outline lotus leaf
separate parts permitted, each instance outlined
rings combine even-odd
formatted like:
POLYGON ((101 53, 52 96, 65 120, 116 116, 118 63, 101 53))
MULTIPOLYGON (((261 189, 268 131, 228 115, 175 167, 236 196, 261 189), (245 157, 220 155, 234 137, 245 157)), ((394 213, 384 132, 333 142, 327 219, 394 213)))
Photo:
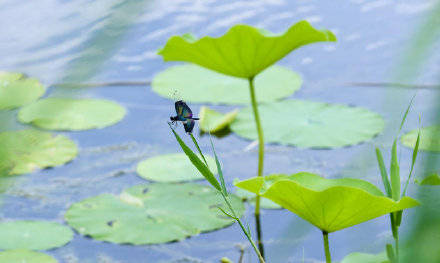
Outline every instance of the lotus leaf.
MULTIPOLYGON (((260 116, 264 132, 264 138, 265 142, 292 145, 300 147, 323 148, 327 148, 340 147, 357 144, 370 139, 382 131, 384 126, 384 122, 381 116, 375 113, 363 108, 340 105, 298 100, 287 100, 283 101, 264 104, 259 105, 260 116)), ((231 125, 231 130, 238 135, 251 140, 257 139, 257 133, 251 107, 249 107, 240 111, 236 119, 231 125)))
POLYGON ((236 186, 260 195, 271 200, 294 213, 324 231, 329 233, 343 229, 389 213, 416 206, 420 203, 409 197, 404 197, 398 202, 384 196, 382 192, 375 186, 363 180, 347 178, 339 179, 326 179, 311 173, 302 172, 291 175, 274 175, 267 177, 256 177, 237 183, 236 186))
MULTIPOLYGON (((254 207, 255 203, 255 194, 239 188, 237 188, 235 192, 236 195, 240 197, 245 201, 250 202, 254 207)), ((266 198, 261 198, 260 201, 260 207, 264 209, 282 209, 282 207, 281 206, 266 198)))
MULTIPOLYGON (((171 97, 177 93, 179 98, 189 102, 219 104, 250 104, 249 85, 248 80, 225 75, 194 65, 180 65, 169 68, 155 76, 152 83, 152 87, 153 91, 164 97, 175 99, 171 97)), ((274 65, 255 77, 255 90, 257 98, 259 102, 268 102, 273 101, 290 96, 301 87, 302 81, 300 76, 296 73, 284 67, 274 65)))
MULTIPOLYGON (((69 224, 81 234, 90 236, 94 239, 116 243, 145 244, 162 243, 179 240, 203 232, 211 231, 225 227, 232 224, 234 220, 225 216, 218 208, 219 206, 228 211, 220 194, 213 188, 197 184, 187 183, 183 184, 155 183, 154 184, 138 185, 128 189, 119 196, 104 194, 86 199, 78 203, 73 204, 66 213, 65 218, 69 224)), ((243 202, 237 197, 231 194, 231 204, 240 217, 244 211, 243 202)))
MULTIPOLYGON (((137 169, 137 173, 142 177, 149 180, 160 182, 177 182, 195 180, 199 180, 204 178, 199 172, 192 164, 188 157, 183 153, 176 154, 169 154, 156 156, 145 160, 139 163, 137 169)), ((215 160, 211 156, 205 155, 205 157, 212 173, 216 174, 216 168, 215 160)))
POLYGON ((51 256, 40 252, 37 252, 25 249, 16 249, 12 250, 0 251, 0 263, 57 263, 58 261, 51 256))
POLYGON ((202 107, 199 114, 200 120, 199 124, 200 128, 203 132, 209 132, 214 133, 222 130, 229 126, 229 125, 235 118, 238 113, 238 109, 235 110, 225 114, 220 113, 207 107, 202 107))
POLYGON ((371 254, 355 252, 346 256, 341 262, 342 263, 389 263, 389 261, 385 252, 383 252, 379 254, 371 254))
POLYGON ((84 130, 96 128, 101 128, 112 125, 120 121, 124 116, 126 112, 124 108, 118 104, 114 102, 106 100, 90 99, 51 98, 38 101, 23 108, 19 112, 18 117, 21 122, 32 124, 40 128, 52 130, 84 130))
POLYGON ((21 249, 42 250, 54 248, 63 246, 71 240, 73 236, 73 233, 71 229, 63 225, 57 223, 44 221, 27 221, 22 220, 18 221, 4 221, 0 223, 0 249, 21 249))
MULTIPOLYGON (((431 151, 436 152, 440 152, 440 125, 434 125, 432 126, 425 127, 420 130, 420 135, 419 150, 431 151)), ((401 137, 401 141, 406 147, 414 148, 416 143, 418 132, 418 128, 406 134, 401 137)))
POLYGON ((247 25, 238 25, 234 26, 224 35, 218 38, 213 38, 208 36, 197 40, 192 36, 188 34, 181 36, 174 36, 169 39, 164 47, 158 53, 163 56, 165 61, 184 61, 200 65, 204 67, 227 75, 244 78, 252 78, 265 69, 276 62, 281 59, 293 50, 305 45, 316 42, 329 41, 336 41, 336 37, 330 31, 324 30, 320 31, 315 29, 306 21, 301 21, 290 27, 285 33, 280 35, 257 29, 247 25))
POLYGON ((77 155, 78 149, 74 142, 62 135, 54 135, 50 133, 27 129, 29 130, 11 131, 0 133, 0 167, 6 169, 9 174, 19 174, 28 173, 40 168, 55 167, 53 166, 61 165, 72 160, 77 155))
POLYGON ((11 109, 19 107, 25 105, 34 101, 43 95, 46 89, 37 79, 29 78, 24 77, 22 73, 18 73, 0 72, 0 109, 11 109))

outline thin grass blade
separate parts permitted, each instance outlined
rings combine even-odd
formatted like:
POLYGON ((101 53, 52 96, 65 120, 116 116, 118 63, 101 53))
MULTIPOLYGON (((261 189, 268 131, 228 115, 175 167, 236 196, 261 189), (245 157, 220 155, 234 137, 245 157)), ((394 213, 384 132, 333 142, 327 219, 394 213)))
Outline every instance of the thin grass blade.
POLYGON ((207 167, 209 168, 209 165, 208 165, 206 160, 196 140, 192 133, 190 133, 190 138, 191 136, 192 140, 196 147, 204 162, 207 167))
POLYGON ((412 105, 414 99, 416 95, 417 94, 414 94, 410 101, 410 102, 407 108, 403 117, 400 125, 399 132, 399 134, 405 122, 409 111, 412 105))
POLYGON ((393 143, 391 155, 390 176, 391 182, 392 198, 397 202, 400 198, 400 192, 401 188, 400 181, 400 172, 397 154, 397 138, 396 138, 393 143))
POLYGON ((376 147, 376 155, 381 174, 382 180, 386 193, 389 198, 392 198, 392 193, 390 183, 388 177, 387 171, 384 162, 383 157, 379 148, 376 147))
POLYGON ((408 176, 407 181, 406 181, 404 189, 402 193, 402 197, 404 197, 406 193, 408 185, 412 175, 417 157, 420 140, 420 127, 418 133, 418 134, 415 146, 413 152, 412 157, 412 161, 409 175, 408 176))
POLYGON ((200 159, 183 141, 180 137, 170 125, 170 127, 175 137, 184 152, 188 157, 192 163, 206 179, 211 185, 219 191, 221 191, 221 187, 219 183, 215 177, 211 172, 209 169, 200 159))
POLYGON ((222 213, 231 218, 235 220, 237 220, 237 218, 231 215, 225 211, 220 207, 217 207, 222 213))
POLYGON ((210 137, 210 141, 213 153, 214 153, 215 160, 217 168, 219 179, 222 191, 225 196, 228 196, 228 193, 226 188, 223 174, 221 166, 217 155, 213 144, 211 136, 210 137))

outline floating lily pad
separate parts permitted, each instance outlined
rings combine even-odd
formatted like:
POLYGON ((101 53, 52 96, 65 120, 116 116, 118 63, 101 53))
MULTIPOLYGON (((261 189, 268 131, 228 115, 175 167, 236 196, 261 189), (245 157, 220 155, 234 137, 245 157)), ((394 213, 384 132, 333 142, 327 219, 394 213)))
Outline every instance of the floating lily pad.
POLYGON ((34 101, 40 97, 45 93, 45 88, 37 79, 29 78, 24 77, 24 75, 20 73, 0 72, 0 109, 11 109, 19 107, 30 103, 34 101))
POLYGON ((51 98, 40 100, 23 108, 19 112, 18 117, 21 122, 32 124, 43 129, 56 130, 84 130, 96 128, 101 128, 112 125, 120 121, 124 116, 126 112, 124 108, 118 104, 114 102, 106 100, 90 99, 51 98))
POLYGON ((20 174, 32 172, 37 169, 41 169, 61 165, 74 159, 78 151, 77 147, 73 141, 62 135, 55 135, 50 133, 27 129, 29 130, 11 131, 0 133, 0 167, 5 168, 9 174, 20 174))
MULTIPOLYGON (((250 104, 250 99, 249 82, 244 79, 228 76, 194 65, 182 65, 169 68, 155 76, 152 83, 153 91, 164 97, 170 98, 178 91, 179 98, 189 102, 199 103, 226 104, 250 104)), ((268 102, 273 101, 290 96, 299 89, 302 83, 301 77, 296 73, 284 67, 278 66, 272 66, 259 75, 255 77, 255 90, 258 102, 268 102)))
POLYGON ((203 106, 200 111, 199 118, 200 116, 199 128, 204 132, 209 132, 214 133, 222 130, 229 126, 230 124, 235 118, 238 113, 238 109, 235 110, 224 114, 208 108, 208 107, 203 106))
MULTIPOLYGON (((169 154, 156 156, 145 160, 139 163, 137 167, 137 173, 142 177, 149 180, 160 182, 178 182, 205 179, 194 166, 184 153, 179 153, 177 154, 169 154)), ((212 173, 216 174, 217 170, 215 161, 210 155, 204 155, 212 173)))
MULTIPOLYGON (((264 132, 264 136, 265 142, 292 145, 299 147, 324 148, 340 147, 357 144, 370 139, 382 131, 384 127, 384 122, 381 116, 364 108, 346 106, 342 105, 296 100, 286 100, 284 101, 263 104, 259 106, 260 116, 264 132)), ((257 139, 257 133, 252 109, 249 107, 240 111, 236 119, 230 126, 232 131, 242 137, 253 140, 257 139)))
POLYGON ((383 252, 379 254, 371 254, 355 252, 346 256, 341 262, 342 263, 389 263, 388 256, 387 258, 386 252, 383 252))
POLYGON ((55 263, 59 262, 56 259, 49 255, 39 252, 37 252, 25 249, 16 249, 12 250, 0 251, 0 263, 55 263))
MULTIPOLYGON (((436 152, 440 152, 440 125, 429 126, 421 129, 420 134, 419 150, 432 151, 436 152)), ((401 141, 406 147, 414 148, 416 143, 418 132, 418 128, 406 134, 401 137, 401 141)))
MULTIPOLYGON (((255 206, 255 202, 256 194, 240 188, 236 188, 235 194, 241 198, 245 201, 250 203, 254 206, 255 206)), ((282 209, 282 207, 281 206, 266 198, 260 198, 260 208, 267 209, 282 209)), ((234 179, 234 184, 239 182, 238 178, 234 179)))
MULTIPOLYGON (((217 207, 227 209, 224 205, 224 201, 215 189, 203 185, 186 183, 182 184, 155 183, 155 184, 138 185, 128 189, 119 196, 104 194, 84 200, 71 206, 64 217, 68 223, 81 234, 90 236, 94 239, 116 243, 145 244, 153 244, 181 240, 187 237, 203 232, 211 231, 231 225, 234 221, 223 214, 217 207)), ((231 201, 236 212, 241 216, 244 211, 244 206, 239 198, 232 194, 231 201)))
POLYGON ((420 185, 440 185, 440 178, 439 174, 435 173, 432 174, 424 178, 420 183, 420 185))
POLYGON ((8 221, 0 223, 0 249, 20 249, 43 250, 64 246, 66 244, 72 239, 73 233, 71 229, 63 225, 57 223, 44 221, 21 221, 8 221))
POLYGON ((271 200, 294 213, 324 231, 332 232, 352 226, 392 212, 416 206, 420 203, 409 197, 404 197, 398 202, 384 196, 382 192, 375 186, 363 180, 347 178, 339 179, 326 179, 314 174, 302 172, 290 176, 284 175, 274 175, 266 177, 256 177, 237 183, 236 186, 260 195, 271 200))
POLYGON ((315 29, 306 21, 301 21, 290 27, 284 34, 274 34, 265 30, 260 30, 247 25, 238 25, 234 26, 224 35, 218 38, 204 37, 198 40, 188 33, 182 36, 174 36, 169 39, 164 47, 159 53, 165 61, 184 61, 200 65, 206 68, 228 75, 244 78, 248 78, 253 77, 288 54, 293 50, 305 45, 316 42, 327 41, 336 41, 335 36, 330 31, 324 30, 320 31, 315 29))

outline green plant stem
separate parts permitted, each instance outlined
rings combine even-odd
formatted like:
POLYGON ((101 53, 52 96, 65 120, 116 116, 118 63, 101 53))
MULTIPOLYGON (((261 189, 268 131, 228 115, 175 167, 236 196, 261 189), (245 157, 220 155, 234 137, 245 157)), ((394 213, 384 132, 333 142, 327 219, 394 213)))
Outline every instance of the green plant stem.
POLYGON ((203 159, 207 167, 209 168, 209 167, 205 158, 197 142, 192 133, 190 133, 190 138, 191 136, 192 140, 194 143, 199 153, 203 159))
POLYGON ((323 231, 322 230, 323 235, 324 249, 325 251, 326 263, 331 263, 331 258, 329 246, 328 233, 329 232, 323 231))
POLYGON ((395 245, 396 254, 395 255, 396 260, 394 261, 397 263, 399 263, 399 237, 398 228, 396 225, 396 230, 395 245))
POLYGON ((396 220, 396 213, 394 212, 390 214, 390 216, 391 228, 394 240, 395 240, 395 261, 392 263, 398 263, 399 261, 399 237, 398 228, 396 220))
POLYGON ((251 235, 246 229, 240 219, 237 217, 235 212, 227 197, 224 193, 220 191, 220 192, 228 207, 231 212, 233 217, 239 224, 243 232, 244 233, 251 244, 253 248, 259 259, 259 262, 261 263, 265 263, 265 261, 259 250, 252 239, 251 235))
MULTIPOLYGON (((257 130, 258 138, 258 169, 257 176, 263 176, 264 152, 264 142, 263 131, 261 125, 256 97, 255 93, 254 82, 254 77, 248 79, 249 81, 250 94, 251 98, 251 102, 255 120, 257 130)), ((260 197, 261 196, 257 195, 255 201, 255 212, 257 232, 257 238, 259 247, 261 252, 264 258, 261 228, 260 219, 260 197)))

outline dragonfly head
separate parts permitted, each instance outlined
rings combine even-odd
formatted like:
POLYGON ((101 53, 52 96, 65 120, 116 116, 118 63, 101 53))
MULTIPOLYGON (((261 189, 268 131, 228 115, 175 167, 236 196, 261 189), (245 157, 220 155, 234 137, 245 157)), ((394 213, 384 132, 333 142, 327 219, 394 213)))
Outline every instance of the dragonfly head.
POLYGON ((173 123, 174 122, 178 120, 178 116, 171 116, 170 119, 173 123))

